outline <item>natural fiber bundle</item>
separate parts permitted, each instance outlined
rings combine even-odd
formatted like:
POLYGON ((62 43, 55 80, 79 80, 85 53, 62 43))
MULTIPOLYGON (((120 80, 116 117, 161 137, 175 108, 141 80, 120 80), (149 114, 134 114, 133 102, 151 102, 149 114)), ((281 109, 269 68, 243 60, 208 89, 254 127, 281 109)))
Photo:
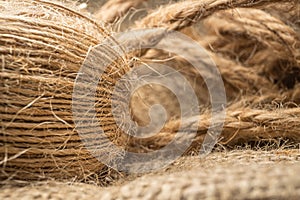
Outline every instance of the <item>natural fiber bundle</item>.
MULTIPOLYGON (((262 10, 250 9, 252 7, 258 7, 264 5, 276 4, 277 1, 260 1, 248 3, 241 1, 230 2, 214 1, 209 2, 189 1, 185 1, 167 6, 157 11, 150 14, 138 23, 138 27, 163 27, 173 30, 180 30, 212 15, 207 24, 204 28, 217 32, 213 42, 211 39, 212 32, 206 33, 194 39, 202 41, 206 41, 206 48, 222 54, 224 56, 239 62, 243 65, 256 67, 253 71, 248 73, 256 76, 263 75, 260 79, 267 79, 282 88, 292 88, 300 79, 298 75, 299 69, 299 35, 290 27, 262 10), (233 11, 228 9, 231 7, 250 7, 248 8, 233 11), (219 12, 223 10, 229 10, 224 12, 219 12)), ((232 73, 244 74, 239 70, 231 70, 232 73)), ((299 4, 295 1, 291 1, 296 6, 299 4)), ((228 92, 229 96, 234 95, 234 93, 228 92)), ((281 1, 282 4, 287 1, 281 1)), ((220 59, 218 55, 216 60, 220 59)), ((226 79, 227 75, 222 77, 226 79)))
MULTIPOLYGON (((185 1, 166 6, 150 14, 138 23, 138 27, 164 27, 171 30, 180 30, 192 25, 201 20, 211 16, 205 22, 204 29, 212 32, 206 31, 200 35, 189 34, 189 30, 182 30, 187 34, 211 51, 209 54, 216 64, 222 76, 228 101, 235 101, 250 96, 259 98, 259 96, 269 96, 273 93, 281 94, 281 89, 297 89, 296 85, 299 80, 298 72, 299 60, 299 38, 295 30, 276 18, 261 10, 251 8, 276 4, 277 1, 256 1, 249 3, 242 1, 227 2, 219 1, 209 1, 205 2, 193 1, 185 1), (239 9, 231 10, 230 7, 249 7, 239 9)), ((197 95, 200 104, 206 105, 209 101, 205 84, 200 74, 195 71, 194 67, 185 61, 179 58, 168 56, 168 54, 161 51, 156 50, 149 52, 142 57, 148 60, 154 59, 159 60, 163 63, 174 67, 183 74, 187 74, 187 79, 192 83, 197 95)), ((133 105, 146 104, 149 110, 151 105, 155 104, 159 98, 155 95, 155 102, 151 97, 152 93, 150 88, 141 88, 134 100, 133 105)), ((146 111, 139 113, 134 111, 134 118, 145 123, 149 121, 143 114, 146 111)), ((290 101, 297 104, 297 98, 295 95, 286 97, 286 101, 290 101)), ((175 106, 169 108, 177 109, 177 112, 172 110, 170 113, 176 113, 173 117, 179 116, 179 109, 175 106)), ((161 95, 170 92, 161 90, 158 92, 153 89, 154 93, 161 95)), ((168 99, 161 97, 161 102, 170 102, 173 98, 168 99)), ((185 51, 190 50, 187 46, 185 51)))
POLYGON ((247 67, 255 67, 258 75, 259 73, 275 83, 280 87, 293 88, 296 82, 300 80, 299 74, 300 58, 300 40, 296 33, 293 29, 274 17, 263 11, 255 9, 238 9, 234 11, 228 11, 217 13, 205 21, 205 27, 213 31, 212 35, 216 35, 215 41, 214 41, 209 44, 212 49, 226 57, 228 57, 237 60, 247 67))
POLYGON ((271 13, 271 15, 276 17, 279 19, 280 19, 290 26, 293 27, 300 35, 300 24, 299 20, 300 16, 300 5, 299 1, 296 1, 292 2, 287 2, 279 4, 274 4, 264 8, 264 10, 270 13, 271 13))
MULTIPOLYGON (((89 151, 85 149, 80 137, 75 130, 72 113, 72 95, 75 78, 90 47, 95 46, 108 37, 109 32, 100 25, 76 11, 70 9, 72 5, 40 0, 28 0, 8 1, 2 0, 0 4, 0 62, 2 67, 0 73, 0 88, 1 92, 0 117, 1 121, 0 140, 0 164, 1 170, 0 179, 20 179, 25 180, 49 178, 49 177, 61 179, 70 178, 78 180, 88 180, 91 176, 95 182, 103 171, 105 166, 92 156, 89 151)), ((112 134, 116 140, 117 127, 104 120, 111 118, 110 106, 106 103, 110 101, 111 82, 123 73, 127 66, 124 60, 117 60, 108 68, 109 72, 104 73, 96 96, 97 100, 95 105, 99 119, 103 119, 103 129, 109 129, 108 134, 112 134)), ((108 47, 108 52, 101 52, 107 55, 115 54, 108 47)), ((105 145, 101 148, 105 151, 105 145)))
MULTIPOLYGON (((212 48, 218 50, 220 45, 226 41, 228 46, 224 47, 229 53, 238 54, 239 52, 245 56, 248 55, 252 55, 252 57, 244 58, 241 56, 237 57, 242 63, 245 59, 247 61, 246 65, 251 65, 260 63, 262 60, 272 56, 278 59, 285 59, 295 65, 299 64, 300 60, 299 54, 300 42, 296 32, 292 28, 276 18, 261 10, 248 8, 246 9, 240 9, 224 11, 215 14, 206 20, 205 21, 205 27, 215 31, 218 38, 215 42, 211 44, 212 48), (257 44, 256 51, 249 49, 252 53, 247 52, 247 40, 257 44), (255 55, 262 51, 263 46, 265 56, 259 55, 255 55), (241 38, 245 40, 242 43, 237 41, 241 38), (236 46, 235 48, 228 45, 236 46)), ((254 44, 249 47, 253 48, 254 44)))

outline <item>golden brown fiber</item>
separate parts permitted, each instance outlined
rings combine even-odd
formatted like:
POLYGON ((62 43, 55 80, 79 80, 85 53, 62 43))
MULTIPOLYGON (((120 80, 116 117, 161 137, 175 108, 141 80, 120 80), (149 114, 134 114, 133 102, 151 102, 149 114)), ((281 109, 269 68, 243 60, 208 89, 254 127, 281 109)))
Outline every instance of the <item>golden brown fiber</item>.
MULTIPOLYGON (((1 102, 0 107, 1 123, 0 138, 1 143, 0 150, 0 164, 1 168, 0 179, 15 179, 30 180, 54 178, 61 179, 92 180, 97 182, 98 177, 104 170, 105 166, 95 159, 85 147, 75 129, 72 113, 72 97, 74 82, 80 68, 90 48, 98 44, 109 36, 109 31, 94 21, 74 10, 70 9, 72 5, 40 0, 21 0, 19 1, 0 1, 0 50, 1 54, 0 59, 1 66, 0 79, 1 102)), ((111 90, 111 80, 121 75, 126 67, 126 62, 120 59, 108 67, 109 72, 104 73, 97 98, 96 109, 100 110, 98 117, 105 122, 111 118, 110 108, 105 101, 110 101, 111 94, 103 91, 111 90)), ((103 129, 109 129, 117 139, 117 127, 109 123, 103 125, 103 129)), ((114 51, 107 48, 107 52, 102 53, 110 55, 114 51)), ((102 145, 104 152, 106 143, 102 145)))

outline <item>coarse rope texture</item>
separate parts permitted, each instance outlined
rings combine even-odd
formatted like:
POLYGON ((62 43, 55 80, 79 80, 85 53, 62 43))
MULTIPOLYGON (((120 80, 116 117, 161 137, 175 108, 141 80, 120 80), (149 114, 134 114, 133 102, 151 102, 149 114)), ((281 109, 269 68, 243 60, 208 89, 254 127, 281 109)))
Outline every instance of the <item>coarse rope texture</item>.
POLYGON ((291 3, 298 3, 298 0, 238 0, 234 1, 230 0, 224 0, 220 1, 216 0, 206 0, 202 1, 190 0, 176 3, 169 5, 155 11, 144 18, 139 24, 140 27, 163 27, 174 30, 179 30, 191 25, 196 22, 209 16, 217 12, 222 10, 226 10, 232 8, 257 8, 262 7, 271 4, 288 2, 291 3))
MULTIPOLYGON (((75 4, 69 1, 25 0, 0 0, 0 94, 1 98, 0 109, 0 199, 14 199, 18 198, 37 199, 88 199, 96 197, 102 199, 300 199, 299 164, 300 150, 300 43, 299 20, 300 1, 296 0, 211 0, 197 1, 193 0, 173 2, 150 11, 147 16, 137 20, 135 25, 127 29, 162 27, 170 31, 181 31, 202 45, 215 63, 223 79, 228 102, 223 130, 213 153, 201 159, 197 155, 210 124, 211 117, 209 95, 203 79, 187 61, 175 55, 153 49, 136 53, 117 59, 113 55, 119 55, 112 47, 106 45, 102 53, 112 63, 103 74, 97 89, 95 106, 101 126, 110 140, 129 151, 141 153, 154 151, 167 145, 178 132, 178 127, 182 125, 185 131, 183 137, 188 134, 188 130, 197 128, 197 134, 184 156, 169 166, 151 174, 132 176, 116 172, 98 161, 85 147, 75 128, 72 113, 72 95, 75 79, 82 64, 91 48, 107 39, 114 46, 120 46, 119 42, 110 37, 111 33, 100 21, 96 21, 78 11, 75 4), (165 107, 169 117, 167 122, 160 132, 151 137, 144 139, 127 136, 116 124, 111 109, 112 92, 117 81, 135 65, 153 60, 174 67, 188 79, 194 89, 201 106, 199 115, 181 120, 178 102, 170 91, 160 86, 141 87, 133 94, 130 104, 133 119, 140 125, 149 124, 149 116, 145 115, 153 104, 159 103, 165 107), (105 188, 97 186, 115 183, 105 188)), ((129 9, 137 7, 146 0, 110 0, 97 12, 95 18, 111 23, 125 15, 129 9)), ((100 141, 104 138, 88 133, 93 127, 85 127, 85 133, 92 139, 100 141)), ((145 41, 160 41, 161 31, 149 36, 145 41)), ((109 149, 109 144, 102 143, 100 147, 92 146, 105 152, 109 149)), ((185 51, 192 52, 187 44, 185 51)))

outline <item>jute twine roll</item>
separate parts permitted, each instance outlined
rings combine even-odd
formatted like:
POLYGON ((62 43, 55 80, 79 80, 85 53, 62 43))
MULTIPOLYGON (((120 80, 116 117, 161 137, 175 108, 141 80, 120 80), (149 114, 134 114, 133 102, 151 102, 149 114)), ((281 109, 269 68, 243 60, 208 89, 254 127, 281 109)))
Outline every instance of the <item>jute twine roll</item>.
MULTIPOLYGON (((72 95, 75 78, 90 48, 100 43, 111 34, 105 28, 87 17, 72 9, 72 3, 63 4, 51 1, 35 0, 21 0, 19 1, 0 1, 0 44, 1 59, 0 83, 1 95, 0 114, 1 118, 0 143, 0 165, 1 169, 0 180, 15 179, 29 180, 49 178, 82 180, 97 179, 105 172, 105 166, 93 157, 85 148, 75 128, 72 116, 72 95)), ((111 88, 114 80, 121 76, 128 67, 125 61, 121 59, 112 64, 103 75, 96 96, 96 110, 99 111, 98 118, 105 122, 100 124, 108 135, 112 134, 117 139, 117 127, 106 121, 112 117, 109 104, 111 88)), ((108 46, 108 51, 102 53, 107 55, 115 53, 108 46)))

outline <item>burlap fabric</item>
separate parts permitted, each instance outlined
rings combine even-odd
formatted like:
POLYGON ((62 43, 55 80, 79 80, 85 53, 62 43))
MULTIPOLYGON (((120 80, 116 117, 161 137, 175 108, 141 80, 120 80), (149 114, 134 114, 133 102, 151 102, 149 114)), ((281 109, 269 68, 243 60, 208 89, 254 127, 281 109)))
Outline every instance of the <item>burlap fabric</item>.
POLYGON ((120 181, 109 187, 100 187, 88 184, 68 183, 55 182, 39 183, 35 183, 22 187, 13 187, 8 185, 0 189, 0 198, 3 199, 92 199, 298 199, 300 196, 300 180, 298 175, 300 172, 300 149, 292 150, 255 151, 251 150, 238 150, 227 152, 219 152, 213 153, 203 159, 196 156, 183 158, 180 159, 167 168, 151 174, 126 177, 125 180, 120 181))

